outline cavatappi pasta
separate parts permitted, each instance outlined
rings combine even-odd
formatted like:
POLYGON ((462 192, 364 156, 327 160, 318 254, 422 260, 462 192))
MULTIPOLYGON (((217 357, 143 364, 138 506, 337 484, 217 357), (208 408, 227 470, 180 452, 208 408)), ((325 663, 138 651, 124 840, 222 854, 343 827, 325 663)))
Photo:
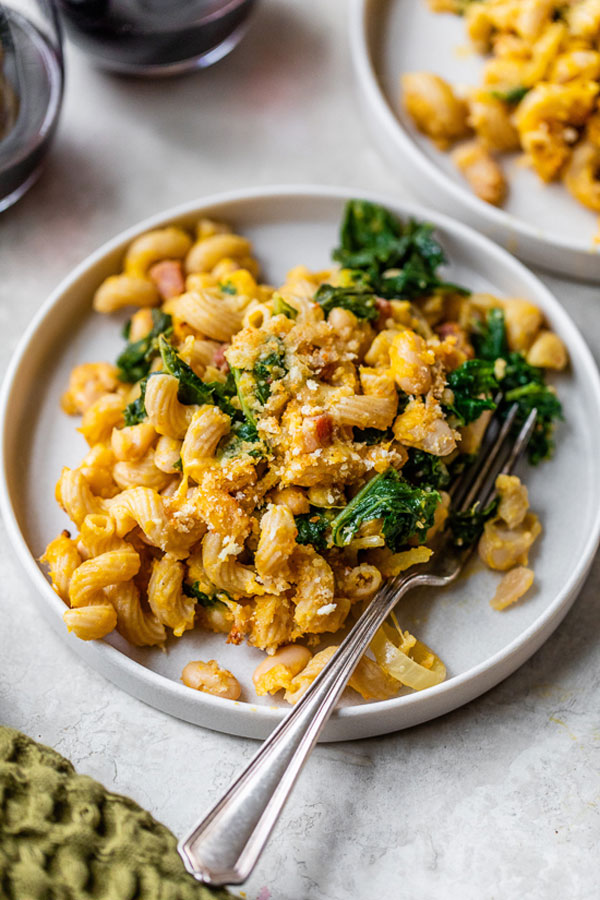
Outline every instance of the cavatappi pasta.
POLYGON ((454 161, 478 197, 492 204, 501 205, 507 193, 507 183, 497 156, 519 150, 544 183, 560 179, 582 205, 600 213, 600 118, 598 101, 600 96, 600 4, 595 0, 568 0, 560 3, 549 0, 428 0, 432 11, 463 14, 467 33, 475 49, 486 56, 482 86, 459 92, 438 75, 428 72, 407 73, 402 79, 403 104, 417 127, 444 151, 465 138, 453 153, 454 161))
MULTIPOLYGON (((552 421, 561 409, 539 366, 562 369, 567 358, 561 340, 545 327, 541 313, 524 299, 475 294, 441 280, 436 272, 444 257, 428 226, 402 222, 372 203, 349 202, 336 267, 315 273, 297 265, 278 289, 262 283, 249 241, 223 224, 201 219, 194 235, 174 226, 138 237, 126 252, 123 271, 100 284, 93 301, 99 313, 137 306, 126 328, 127 343, 116 364, 83 362, 74 369, 62 401, 64 412, 82 416, 79 430, 90 447, 79 467, 61 472, 55 497, 75 526, 51 541, 43 555, 54 589, 66 604, 65 623, 80 639, 100 639, 115 629, 135 646, 160 646, 194 628, 223 633, 232 644, 246 642, 267 654, 253 677, 258 694, 281 692, 294 703, 329 659, 335 648, 318 649, 323 637, 334 635, 360 611, 387 578, 431 557, 430 541, 449 521, 448 482, 478 446, 499 392, 520 401, 525 417, 531 391, 546 404, 529 452, 535 462, 552 452, 552 421)), ((481 558, 492 568, 514 573, 494 601, 499 609, 519 598, 532 582, 527 556, 541 528, 518 477, 500 476, 494 509, 473 512, 452 524, 458 541, 479 521, 481 558)), ((446 670, 436 655, 396 623, 382 629, 349 683, 364 699, 386 699, 405 686, 418 690, 443 680, 446 670)), ((187 686, 234 700, 241 694, 238 680, 214 660, 193 660, 181 675, 187 686)))

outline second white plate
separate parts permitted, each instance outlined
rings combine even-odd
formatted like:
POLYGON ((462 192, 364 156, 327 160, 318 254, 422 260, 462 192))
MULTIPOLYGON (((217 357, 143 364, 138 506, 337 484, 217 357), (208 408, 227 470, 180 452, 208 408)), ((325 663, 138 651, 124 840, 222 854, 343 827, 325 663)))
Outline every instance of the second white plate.
POLYGON ((402 108, 400 89, 401 73, 415 71, 430 71, 457 85, 475 85, 480 81, 483 59, 467 47, 464 21, 457 15, 432 13, 425 0, 352 0, 350 19, 350 40, 357 85, 370 136, 382 154, 410 189, 426 202, 447 213, 456 216, 528 262, 574 278, 600 280, 600 244, 593 239, 598 235, 598 216, 578 203, 561 183, 543 184, 534 172, 520 164, 518 154, 504 160, 510 186, 508 198, 503 208, 492 207, 475 196, 446 153, 442 153, 416 129, 402 108))
MULTIPOLYGON (((270 698, 255 698, 250 674, 263 655, 250 647, 227 645, 223 636, 197 631, 169 641, 166 651, 133 648, 117 635, 108 640, 86 643, 67 633, 62 618, 64 608, 37 562, 48 541, 71 524, 54 501, 54 486, 63 465, 76 466, 88 449, 73 420, 60 412, 59 401, 72 366, 85 361, 115 359, 123 344, 117 319, 92 313, 92 292, 106 276, 118 270, 126 246, 137 234, 172 222, 190 226, 202 215, 228 221, 253 241, 267 281, 278 284, 288 269, 301 262, 318 270, 327 266, 336 243, 345 200, 358 192, 332 188, 292 187, 244 191, 194 202, 145 221, 115 238, 77 268, 49 299, 22 340, 5 381, 1 411, 2 445, 0 498, 9 536, 32 582, 39 610, 67 644, 93 667, 134 696, 180 718, 221 731, 264 738, 290 707, 270 698), (235 702, 192 691, 178 680, 186 661, 215 658, 237 675, 243 686, 242 701, 235 702)), ((437 651, 448 667, 448 681, 433 688, 379 703, 348 702, 329 721, 324 740, 345 740, 389 732, 431 719, 475 698, 512 672, 542 644, 569 609, 591 563, 600 531, 600 463, 595 445, 600 428, 600 382, 592 356, 569 317, 538 279, 497 246, 464 226, 429 210, 398 204, 380 195, 357 193, 400 214, 433 222, 450 261, 448 278, 477 290, 526 297, 541 307, 568 347, 572 365, 571 373, 556 380, 568 421, 559 427, 556 458, 525 473, 532 504, 545 528, 532 556, 537 585, 527 600, 501 614, 488 606, 498 578, 475 564, 471 574, 446 591, 414 592, 399 609, 400 622, 437 651)))

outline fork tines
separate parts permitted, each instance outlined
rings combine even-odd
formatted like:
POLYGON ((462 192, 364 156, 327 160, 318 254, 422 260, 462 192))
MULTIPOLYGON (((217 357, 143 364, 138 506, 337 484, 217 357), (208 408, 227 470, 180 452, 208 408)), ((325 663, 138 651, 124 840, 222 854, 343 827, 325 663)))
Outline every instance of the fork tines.
POLYGON ((518 412, 518 406, 515 402, 509 409, 503 420, 497 409, 490 420, 481 447, 473 464, 465 470, 451 490, 452 506, 455 511, 466 511, 476 503, 482 508, 486 507, 495 497, 495 482, 498 475, 511 473, 524 453, 535 427, 537 410, 533 409, 521 427, 517 435, 513 436, 515 422, 518 412))

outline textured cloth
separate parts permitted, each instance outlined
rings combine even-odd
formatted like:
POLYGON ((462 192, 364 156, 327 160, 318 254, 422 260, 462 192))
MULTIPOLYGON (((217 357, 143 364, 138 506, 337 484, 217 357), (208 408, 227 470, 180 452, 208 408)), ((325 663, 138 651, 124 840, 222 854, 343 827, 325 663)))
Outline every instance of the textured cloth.
POLYGON ((129 798, 111 793, 90 777, 77 774, 69 761, 53 750, 12 729, 0 727, 0 900, 225 900, 233 898, 226 890, 214 891, 200 885, 185 870, 177 851, 175 835, 129 798))

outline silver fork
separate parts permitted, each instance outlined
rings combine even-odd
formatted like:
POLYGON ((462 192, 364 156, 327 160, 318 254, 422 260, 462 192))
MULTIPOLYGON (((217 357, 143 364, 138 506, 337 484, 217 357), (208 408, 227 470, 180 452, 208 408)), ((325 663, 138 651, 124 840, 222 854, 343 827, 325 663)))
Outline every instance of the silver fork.
MULTIPOLYGON (((216 886, 241 884, 250 876, 299 774, 356 666, 378 629, 402 597, 412 588, 425 585, 439 587, 444 586, 455 580, 474 546, 458 547, 447 535, 430 560, 387 582, 369 604, 331 659, 296 705, 273 732, 237 779, 213 808, 177 846, 188 871, 205 884, 216 886)), ((502 423, 497 415, 491 421, 477 462, 460 477, 451 490, 453 511, 466 511, 477 501, 482 509, 495 497, 494 481, 500 472, 511 473, 523 453, 535 426, 536 410, 532 411, 512 444, 509 437, 518 410, 515 404, 502 423)))

